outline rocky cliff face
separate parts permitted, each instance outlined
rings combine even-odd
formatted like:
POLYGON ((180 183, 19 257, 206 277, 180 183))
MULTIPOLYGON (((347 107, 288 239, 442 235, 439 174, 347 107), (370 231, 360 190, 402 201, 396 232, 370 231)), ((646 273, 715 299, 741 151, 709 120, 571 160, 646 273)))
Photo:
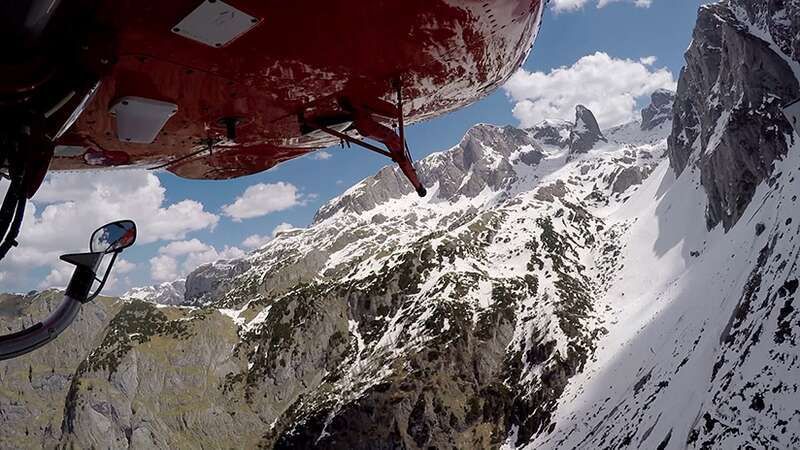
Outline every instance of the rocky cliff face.
POLYGON ((651 104, 642 110, 642 115, 641 130, 646 131, 650 130, 672 120, 673 112, 673 105, 675 101, 675 92, 663 89, 658 89, 651 96, 651 104))
POLYGON ((796 76, 800 71, 797 48, 800 31, 800 7, 796 1, 731 1, 718 2, 701 8, 693 41, 686 55, 687 65, 681 74, 675 106, 674 128, 669 145, 669 155, 672 167, 680 175, 689 165, 700 171, 703 187, 709 199, 707 218, 709 229, 721 222, 727 231, 735 224, 751 201, 757 186, 773 172, 773 163, 787 154, 787 135, 792 135, 792 129, 781 113, 782 106, 800 96, 800 88, 796 76))
POLYGON ((543 122, 527 130, 534 139, 545 145, 550 145, 562 148, 569 147, 571 131, 575 125, 571 122, 560 120, 544 120, 543 122))
MULTIPOLYGON (((49 347, 13 360, 0 362, 0 444, 1 448, 52 448, 63 436, 62 426, 65 412, 65 397, 73 381, 78 364, 96 347, 105 327, 119 309, 120 303, 112 299, 101 297, 86 306, 71 327, 63 333, 57 342, 49 347)), ((28 296, 0 294, 0 329, 4 335, 32 325, 50 314, 59 304, 62 298, 60 292, 49 291, 28 296)))
POLYGON ((569 147, 572 154, 576 154, 585 153, 592 149, 597 143, 606 140, 601 131, 597 121, 592 112, 587 108, 579 104, 576 109, 576 117, 575 124, 570 133, 569 147))

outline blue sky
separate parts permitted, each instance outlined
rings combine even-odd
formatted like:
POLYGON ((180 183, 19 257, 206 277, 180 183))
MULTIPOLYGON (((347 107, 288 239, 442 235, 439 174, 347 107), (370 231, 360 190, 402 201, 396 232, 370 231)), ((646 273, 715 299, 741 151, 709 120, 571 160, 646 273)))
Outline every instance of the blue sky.
MULTIPOLYGON (((189 199, 200 203, 204 212, 198 220, 215 221, 216 226, 196 226, 201 230, 191 231, 191 224, 169 238, 181 242, 197 239, 193 247, 210 246, 223 255, 225 247, 247 250, 242 241, 253 235, 267 236, 280 224, 287 223, 300 227, 309 226, 318 207, 360 180, 373 174, 388 162, 384 158, 356 148, 345 150, 335 148, 326 150, 331 157, 324 160, 308 156, 282 165, 267 172, 225 182, 184 180, 167 173, 156 174, 165 192, 163 208, 189 199), (296 187, 295 206, 258 217, 236 221, 224 214, 223 206, 230 204, 251 185, 286 183, 296 187)), ((676 79, 684 62, 683 53, 689 44, 698 6, 705 2, 694 0, 652 0, 649 7, 634 5, 634 1, 618 0, 599 8, 594 0, 558 0, 573 4, 586 3, 580 10, 555 12, 553 8, 558 2, 551 2, 540 35, 526 64, 515 97, 528 94, 523 90, 540 77, 529 75, 538 72, 545 77, 559 67, 576 69, 576 62, 587 56, 602 52, 624 68, 633 68, 643 79, 636 89, 649 89, 656 83, 663 83, 666 70, 676 79), (645 62, 642 58, 656 57, 645 62)), ((521 125, 513 110, 520 98, 512 98, 507 90, 502 90, 467 108, 409 128, 407 134, 412 152, 416 158, 451 147, 459 141, 469 127, 480 122, 521 125)), ((123 291, 129 286, 152 284, 153 258, 160 254, 181 255, 174 258, 183 265, 189 250, 182 253, 175 244, 172 253, 164 248, 171 241, 162 239, 155 242, 138 244, 124 254, 125 264, 112 291, 123 291)), ((21 256, 7 268, 7 262, 0 263, 0 291, 20 291, 45 287, 44 281, 56 285, 64 282, 69 268, 56 265, 56 272, 42 261, 26 263, 21 256)), ((74 238, 63 244, 65 250, 78 250, 86 244, 74 238)), ((585 64, 609 62, 604 58, 584 59, 585 64)), ((547 86, 561 86, 554 75, 547 86)), ((636 97, 637 107, 641 107, 646 96, 636 97)), ((124 212, 125 198, 119 198, 120 211, 124 212)), ((37 214, 46 205, 37 203, 37 214)), ((25 245, 24 229, 20 241, 25 245)), ((615 120, 609 112, 608 121, 615 120)))

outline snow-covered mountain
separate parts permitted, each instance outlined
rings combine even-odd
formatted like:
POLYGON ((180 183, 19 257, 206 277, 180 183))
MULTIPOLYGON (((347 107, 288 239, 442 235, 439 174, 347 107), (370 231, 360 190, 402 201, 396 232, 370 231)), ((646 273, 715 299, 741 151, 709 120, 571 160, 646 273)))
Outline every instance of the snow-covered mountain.
POLYGON ((662 164, 626 204, 606 220, 629 224, 619 258, 624 262, 607 294, 611 325, 585 369, 569 382, 555 409, 551 433, 537 435, 528 448, 799 448, 800 422, 798 415, 798 320, 796 301, 798 282, 798 212, 800 143, 779 109, 800 95, 800 1, 740 1, 732 0, 702 7, 678 89, 668 153, 671 165, 662 164))
MULTIPOLYGON (((387 167, 321 207, 311 227, 285 232, 242 259, 201 266, 181 286, 169 285, 130 293, 130 300, 99 299, 63 340, 0 368, 0 441, 11 447, 42 446, 169 448, 197 447, 288 448, 793 448, 800 439, 797 384, 797 295, 800 222, 795 204, 800 193, 800 142, 779 108, 800 95, 800 0, 730 0, 702 7, 677 94, 657 91, 640 121, 601 131, 590 110, 579 106, 574 122, 548 121, 527 130, 483 124, 472 127, 457 146, 419 161, 419 172, 431 195, 419 200, 396 168, 387 167), (181 306, 162 306, 147 301, 163 295, 181 306)), ((0 297, 0 318, 38 312, 52 303, 53 292, 29 298, 0 297)))
POLYGON ((186 293, 185 284, 185 278, 171 282, 165 282, 158 285, 134 288, 121 295, 121 299, 130 301, 137 300, 147 301, 162 305, 181 305, 185 303, 185 297, 186 293))

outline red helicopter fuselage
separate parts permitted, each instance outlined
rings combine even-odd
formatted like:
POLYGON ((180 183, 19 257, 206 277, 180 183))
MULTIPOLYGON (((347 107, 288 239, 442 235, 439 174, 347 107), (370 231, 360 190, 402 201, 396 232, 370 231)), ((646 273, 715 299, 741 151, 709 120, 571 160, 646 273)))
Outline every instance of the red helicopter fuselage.
POLYGON ((387 142, 366 130, 373 121, 389 127, 418 122, 468 105, 494 91, 523 63, 538 31, 543 7, 542 0, 332 0, 297 2, 269 2, 254 0, 230 0, 226 3, 250 20, 227 34, 239 34, 226 42, 212 42, 225 32, 201 31, 199 38, 180 28, 181 24, 203 28, 186 20, 196 9, 223 2, 195 0, 165 0, 158 2, 115 0, 97 2, 92 24, 98 31, 87 59, 102 72, 96 89, 72 127, 57 139, 50 170, 71 170, 126 166, 163 167, 181 177, 200 179, 226 179, 255 173, 319 148, 339 143, 340 138, 319 132, 317 124, 387 142), (120 135, 118 101, 128 98, 147 99, 176 106, 151 143, 135 143, 120 135), (368 121, 354 126, 358 115, 368 121))

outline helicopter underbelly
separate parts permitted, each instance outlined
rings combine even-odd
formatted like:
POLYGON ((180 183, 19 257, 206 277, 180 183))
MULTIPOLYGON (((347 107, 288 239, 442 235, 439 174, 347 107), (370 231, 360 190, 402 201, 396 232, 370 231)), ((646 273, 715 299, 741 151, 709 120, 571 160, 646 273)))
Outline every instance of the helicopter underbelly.
MULTIPOLYGON (((369 105, 393 101, 398 84, 402 89, 402 113, 406 124, 422 121, 471 104, 498 88, 523 62, 537 35, 545 2, 538 0, 328 0, 297 2, 265 2, 261 0, 232 0, 228 2, 252 22, 242 34, 227 42, 202 41, 187 37, 178 25, 198 8, 198 0, 147 2, 118 0, 102 2, 97 19, 114 30, 117 57, 111 72, 103 78, 95 94, 69 132, 59 139, 51 169, 76 169, 134 165, 149 167, 161 165, 187 178, 230 178, 257 172, 339 140, 307 133, 299 117, 335 117, 343 114, 343 101, 369 105), (175 106, 175 111, 158 130, 152 143, 131 142, 121 138, 113 107, 123 98, 141 98, 175 106), (236 141, 225 142, 225 118, 236 118, 236 141), (211 140, 222 143, 216 152, 197 154, 211 140)), ((391 124, 392 119, 379 115, 384 123, 391 124)))

